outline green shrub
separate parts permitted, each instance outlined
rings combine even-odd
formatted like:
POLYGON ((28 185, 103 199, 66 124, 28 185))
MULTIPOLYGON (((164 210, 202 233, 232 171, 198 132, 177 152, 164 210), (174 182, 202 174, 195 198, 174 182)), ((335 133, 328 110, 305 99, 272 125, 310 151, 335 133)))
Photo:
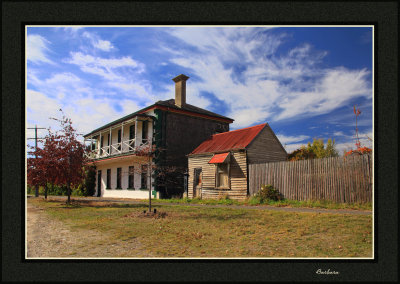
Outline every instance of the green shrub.
POLYGON ((35 194, 35 187, 30 185, 27 185, 27 194, 35 194))
POLYGON ((78 186, 72 189, 71 195, 74 196, 85 196, 85 188, 83 184, 79 184, 78 186))
POLYGON ((85 169, 84 188, 84 196, 93 196, 95 193, 96 175, 96 168, 94 167, 89 167, 85 169))
POLYGON ((256 195, 256 197, 260 198, 260 201, 263 202, 267 200, 272 200, 276 201, 284 199, 283 198, 282 194, 276 189, 271 185, 262 185, 260 190, 256 195))
POLYGON ((247 202, 248 204, 253 205, 258 205, 263 204, 263 202, 259 196, 253 196, 249 198, 247 202))
POLYGON ((56 195, 60 196, 67 195, 67 187, 65 186, 61 186, 48 184, 48 195, 56 195))
POLYGON ((193 200, 188 198, 189 197, 185 197, 182 199, 183 203, 189 203, 193 200))

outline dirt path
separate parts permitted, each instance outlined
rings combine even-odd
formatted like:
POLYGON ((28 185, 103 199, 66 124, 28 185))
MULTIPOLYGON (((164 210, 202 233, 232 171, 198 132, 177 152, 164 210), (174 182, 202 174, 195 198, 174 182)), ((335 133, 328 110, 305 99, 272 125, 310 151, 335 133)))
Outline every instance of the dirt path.
POLYGON ((114 257, 152 257, 136 238, 125 241, 114 241, 111 236, 102 234, 93 230, 76 230, 46 214, 43 210, 33 205, 28 202, 27 209, 27 258, 63 258, 92 257, 96 258, 103 257, 107 258, 114 257))

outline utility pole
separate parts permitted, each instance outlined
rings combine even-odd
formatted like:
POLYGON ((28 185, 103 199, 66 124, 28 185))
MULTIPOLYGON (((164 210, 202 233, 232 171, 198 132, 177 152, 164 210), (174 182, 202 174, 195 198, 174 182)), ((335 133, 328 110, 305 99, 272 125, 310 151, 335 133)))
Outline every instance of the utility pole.
MULTIPOLYGON (((28 140, 33 139, 35 139, 35 159, 37 159, 37 153, 36 155, 37 145, 37 140, 46 139, 44 138, 38 138, 37 135, 37 130, 40 129, 47 129, 45 128, 40 128, 40 127, 38 128, 36 124, 34 128, 26 128, 29 129, 35 129, 35 137, 33 138, 27 138, 28 140)), ((35 185, 35 197, 38 197, 39 195, 39 190, 38 185, 35 185)))

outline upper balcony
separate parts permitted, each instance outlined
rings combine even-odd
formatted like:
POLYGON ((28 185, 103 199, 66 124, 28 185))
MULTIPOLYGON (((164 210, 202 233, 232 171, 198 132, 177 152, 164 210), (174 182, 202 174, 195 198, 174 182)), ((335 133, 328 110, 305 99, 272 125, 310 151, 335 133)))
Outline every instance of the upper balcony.
POLYGON ((85 137, 85 145, 90 146, 90 151, 87 155, 88 158, 94 160, 117 156, 130 153, 135 154, 137 150, 150 145, 153 137, 153 120, 149 117, 145 118, 139 117, 135 117, 135 118, 127 120, 92 133, 85 137))

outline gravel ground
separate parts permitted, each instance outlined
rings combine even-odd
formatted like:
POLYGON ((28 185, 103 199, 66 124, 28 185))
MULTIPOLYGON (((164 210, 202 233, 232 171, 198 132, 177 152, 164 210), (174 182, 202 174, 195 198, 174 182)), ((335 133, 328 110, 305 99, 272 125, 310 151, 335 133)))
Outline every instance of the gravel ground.
POLYGON ((125 241, 113 241, 112 236, 105 235, 93 230, 78 230, 70 228, 64 223, 55 219, 48 215, 41 209, 36 207, 28 202, 27 209, 27 258, 92 258, 135 257, 152 257, 136 238, 125 241))

